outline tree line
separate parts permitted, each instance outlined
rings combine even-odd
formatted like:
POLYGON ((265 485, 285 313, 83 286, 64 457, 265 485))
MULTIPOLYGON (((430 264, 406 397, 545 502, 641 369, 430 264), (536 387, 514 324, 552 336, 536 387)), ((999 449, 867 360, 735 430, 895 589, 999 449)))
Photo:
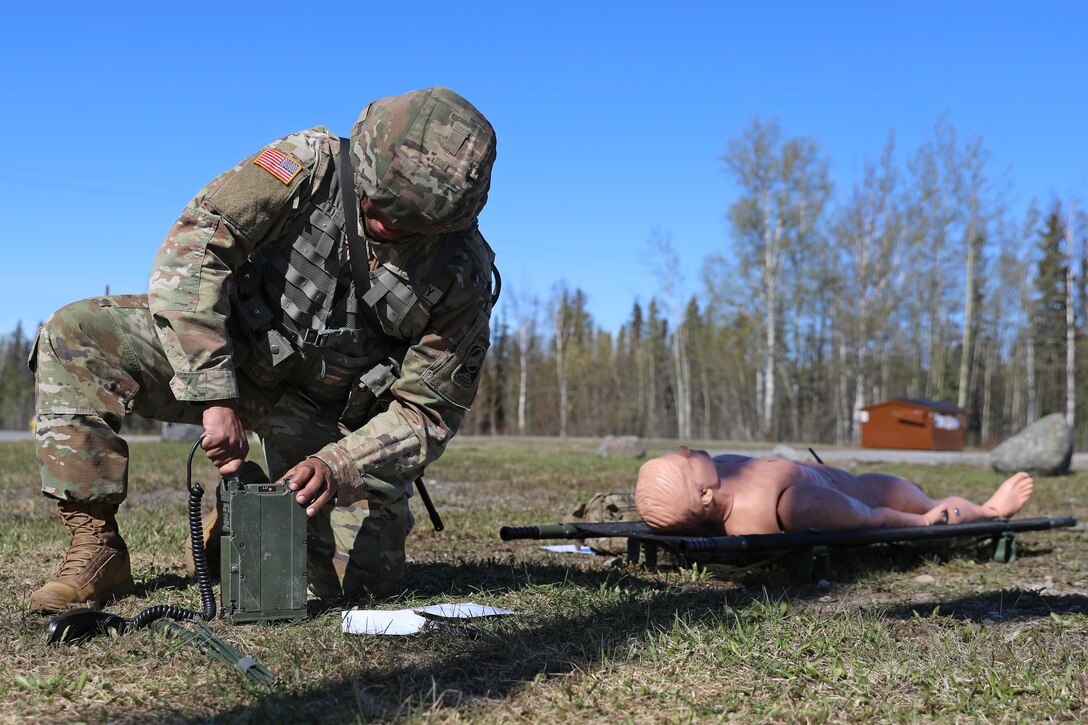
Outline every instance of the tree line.
POLYGON ((628 320, 614 333, 594 324, 584 291, 557 284, 546 301, 514 290, 493 325, 493 341, 478 400, 466 427, 474 433, 599 436, 610 433, 661 437, 849 443, 858 440, 859 409, 896 396, 954 403, 966 411, 968 444, 990 446, 1045 414, 1063 412, 1082 445, 1088 436, 1088 421, 1076 414, 1088 403, 1088 391, 1075 383, 1088 363, 1085 347, 1088 316, 1088 225, 1076 199, 1054 199, 1013 212, 1008 175, 992 170, 991 154, 980 137, 964 137, 942 117, 920 145, 899 162, 893 132, 852 187, 836 195, 829 174, 830 160, 814 138, 787 136, 776 121, 756 118, 728 144, 719 161, 741 192, 723 205, 731 232, 722 252, 704 260, 698 289, 684 288, 675 245, 667 232, 651 231, 647 245, 662 287, 649 301, 634 303, 628 320))
POLYGON ((21 323, 11 333, 0 337, 0 429, 13 430, 29 430, 34 413, 34 382, 33 375, 27 366, 27 362, 33 342, 33 337, 28 337, 21 323))
MULTIPOLYGON (((695 286, 681 278, 678 248, 667 231, 651 230, 645 246, 660 280, 660 290, 648 300, 634 300, 628 319, 615 331, 600 328, 589 313, 587 292, 557 281, 546 300, 525 290, 509 289, 492 322, 492 344, 483 370, 479 395, 463 429, 476 434, 587 436, 630 434, 654 437, 849 443, 857 440, 859 409, 896 396, 952 402, 966 410, 968 443, 989 446, 1046 414, 1060 411, 1076 427, 1078 444, 1086 443, 1088 390, 1075 384, 1088 364, 1088 223, 1077 199, 1053 199, 1013 212, 1008 175, 992 169, 991 154, 980 137, 965 137, 941 117, 920 145, 900 158, 892 132, 850 189, 835 191, 829 175, 830 160, 815 138, 787 136, 776 120, 755 119, 728 143, 719 161, 740 192, 722 204, 731 230, 721 252, 705 259, 695 286)), ((25 429, 33 412, 33 378, 24 364, 32 342, 21 326, 0 339, 0 426, 25 429)))

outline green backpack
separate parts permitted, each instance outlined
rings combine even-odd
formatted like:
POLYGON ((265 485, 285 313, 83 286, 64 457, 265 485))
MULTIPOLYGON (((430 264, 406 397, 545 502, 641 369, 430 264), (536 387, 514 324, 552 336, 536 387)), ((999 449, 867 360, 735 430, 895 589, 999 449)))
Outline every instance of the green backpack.
MULTIPOLYGON (((588 522, 633 522, 641 520, 635 506, 633 493, 624 493, 610 492, 594 494, 587 502, 581 504, 571 512, 570 517, 588 522)), ((621 555, 627 552, 627 537, 591 537, 578 540, 588 546, 596 553, 607 555, 621 555)))

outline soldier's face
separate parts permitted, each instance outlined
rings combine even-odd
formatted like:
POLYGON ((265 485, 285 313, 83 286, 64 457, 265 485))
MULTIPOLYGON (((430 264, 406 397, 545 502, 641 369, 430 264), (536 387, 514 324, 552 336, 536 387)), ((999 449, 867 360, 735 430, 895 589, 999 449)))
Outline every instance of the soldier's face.
POLYGON ((402 229, 394 225, 381 211, 376 208, 368 198, 363 197, 360 202, 360 209, 367 234, 372 238, 379 241, 390 241, 410 236, 411 232, 402 229))

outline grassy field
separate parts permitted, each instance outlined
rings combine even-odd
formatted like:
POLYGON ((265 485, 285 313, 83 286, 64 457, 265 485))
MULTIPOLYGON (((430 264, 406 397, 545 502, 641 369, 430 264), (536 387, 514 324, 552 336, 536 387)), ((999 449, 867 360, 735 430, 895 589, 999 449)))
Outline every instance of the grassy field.
MULTIPOLYGON (((536 542, 500 542, 501 525, 557 522, 596 491, 630 490, 639 461, 597 458, 594 441, 458 439, 429 473, 431 493, 446 521, 447 531, 435 534, 416 498, 412 503, 418 525, 408 541, 409 568, 394 598, 365 606, 394 609, 450 601, 472 601, 515 610, 518 616, 476 621, 469 627, 402 637, 347 636, 340 632, 340 609, 312 603, 310 620, 298 625, 232 627, 219 619, 211 623, 216 633, 259 661, 280 678, 273 688, 249 684, 225 665, 148 630, 95 639, 79 647, 45 645, 45 618, 27 614, 28 595, 56 572, 65 546, 53 507, 38 494, 31 443, 0 443, 0 588, 0 720, 60 722, 345 722, 385 720, 457 722, 926 721, 1029 722, 1088 719, 1088 537, 1080 530, 1020 534, 1020 560, 1008 565, 989 562, 989 548, 980 544, 943 552, 875 547, 835 553, 826 580, 795 583, 787 566, 702 570, 664 566, 652 572, 610 558, 544 553, 536 542)), ((184 527, 184 443, 141 443, 132 445, 131 493, 118 518, 132 552, 138 594, 111 605, 110 610, 129 617, 151 604, 172 603, 199 610, 198 588, 180 565, 184 527)), ((957 493, 984 500, 1001 478, 987 469, 890 464, 884 467, 919 481, 933 495, 957 493)), ((1036 495, 1020 516, 1075 516, 1088 521, 1088 473, 1037 481, 1036 495)), ((198 481, 215 481, 211 468, 202 461, 198 481)), ((651 455, 671 449, 670 441, 653 441, 651 455)))

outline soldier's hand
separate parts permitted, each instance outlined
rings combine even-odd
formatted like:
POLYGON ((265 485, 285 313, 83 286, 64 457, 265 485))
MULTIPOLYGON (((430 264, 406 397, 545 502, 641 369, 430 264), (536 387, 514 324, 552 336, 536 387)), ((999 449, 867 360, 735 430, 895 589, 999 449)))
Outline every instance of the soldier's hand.
POLYGON ((249 448, 247 434, 233 406, 226 402, 216 402, 205 407, 203 414, 204 439, 201 445, 208 458, 217 468, 221 476, 225 476, 236 473, 245 461, 249 448))
POLYGON ((338 487, 331 468, 318 458, 309 458, 297 464, 284 475, 283 482, 292 490, 297 492, 295 496, 297 502, 306 507, 306 514, 312 518, 323 506, 335 497, 338 487))

